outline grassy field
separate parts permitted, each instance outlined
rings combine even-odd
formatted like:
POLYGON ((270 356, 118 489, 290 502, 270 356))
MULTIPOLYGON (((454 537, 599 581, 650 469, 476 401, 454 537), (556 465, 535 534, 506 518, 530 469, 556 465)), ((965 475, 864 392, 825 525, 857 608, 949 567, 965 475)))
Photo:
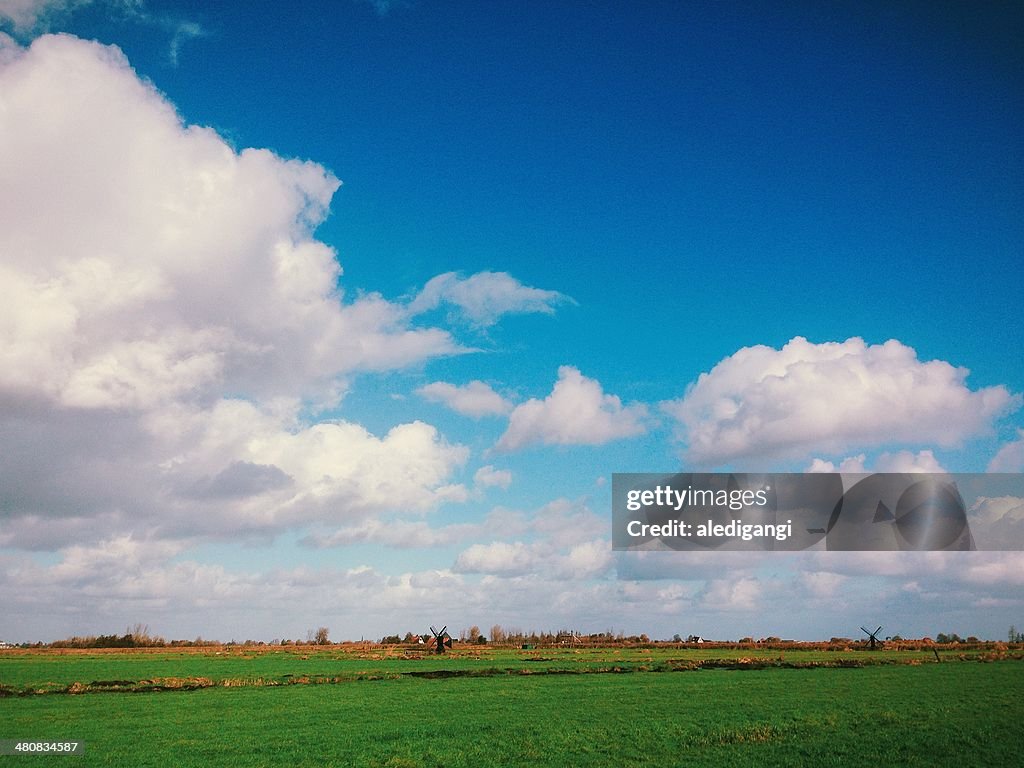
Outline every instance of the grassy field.
MULTIPOLYGON (((0 738, 79 739, 88 743, 85 756, 59 758, 74 765, 191 766, 337 766, 700 765, 1020 765, 1024 759, 1024 663, 1010 658, 981 663, 992 655, 948 656, 938 664, 931 653, 849 652, 599 649, 460 652, 439 658, 331 649, 293 652, 0 653, 0 738), (202 682, 188 690, 159 690, 158 681, 194 681, 202 682)), ((12 765, 35 764, 57 758, 1 757, 12 765)))

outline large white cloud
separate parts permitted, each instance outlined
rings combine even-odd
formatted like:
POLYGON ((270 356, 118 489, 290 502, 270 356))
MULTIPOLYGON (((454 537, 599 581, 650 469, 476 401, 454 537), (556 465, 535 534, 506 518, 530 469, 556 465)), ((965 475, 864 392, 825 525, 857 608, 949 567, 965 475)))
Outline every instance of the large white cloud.
POLYGON ((280 158, 265 150, 234 151, 210 129, 183 125, 170 103, 135 75, 119 50, 65 36, 45 36, 0 71, 0 194, 6 202, 0 215, 0 278, 4 300, 0 305, 0 387, 44 393, 59 404, 72 407, 143 408, 187 395, 198 397, 225 390, 267 396, 309 388, 353 370, 391 368, 456 350, 457 346, 444 330, 405 328, 404 309, 372 294, 346 306, 337 284, 341 272, 332 250, 312 237, 339 182, 319 165, 280 158))
POLYGON ((563 366, 558 369, 558 378, 550 395, 542 400, 532 399, 517 406, 511 414, 508 427, 495 446, 500 451, 512 451, 532 443, 563 445, 600 445, 619 439, 643 434, 646 430, 647 408, 641 404, 623 405, 618 397, 604 392, 599 382, 584 376, 575 367, 563 366))
POLYGON ((398 425, 379 437, 357 424, 341 421, 306 424, 298 418, 298 402, 279 402, 261 406, 247 401, 223 399, 208 409, 181 405, 147 413, 139 419, 86 412, 63 418, 44 414, 32 420, 22 416, 0 416, 5 448, 14 458, 0 462, 0 497, 8 516, 0 532, 0 544, 42 550, 129 532, 138 536, 189 539, 206 536, 233 538, 272 535, 284 529, 315 523, 355 523, 390 511, 417 516, 444 502, 466 500, 470 491, 448 479, 467 458, 467 448, 447 443, 434 427, 420 422, 398 425))
POLYGON ((683 398, 664 404, 664 409, 677 420, 679 438, 686 443, 686 459, 700 465, 718 465, 741 459, 805 455, 813 451, 836 453, 852 448, 884 445, 890 443, 956 445, 971 437, 989 432, 995 419, 1020 406, 1021 398, 1000 385, 971 390, 965 383, 968 371, 941 360, 920 361, 913 349, 895 340, 872 346, 859 339, 818 344, 796 337, 779 350, 761 345, 741 349, 699 377, 683 398))
POLYGON ((7 40, 0 70, 0 332, 0 431, 4 461, 0 463, 0 506, 7 516, 2 543, 33 548, 55 548, 83 536, 94 542, 105 537, 272 531, 313 520, 354 520, 379 510, 398 509, 417 514, 442 501, 464 499, 468 491, 447 481, 468 453, 421 422, 396 426, 381 437, 344 420, 317 423, 307 408, 334 403, 357 372, 391 369, 461 350, 446 330, 410 327, 407 307, 371 293, 346 302, 334 251, 313 236, 340 182, 316 163, 284 159, 264 149, 234 150, 210 129, 185 124, 161 93, 138 77, 118 49, 64 35, 40 37, 26 50, 7 40))

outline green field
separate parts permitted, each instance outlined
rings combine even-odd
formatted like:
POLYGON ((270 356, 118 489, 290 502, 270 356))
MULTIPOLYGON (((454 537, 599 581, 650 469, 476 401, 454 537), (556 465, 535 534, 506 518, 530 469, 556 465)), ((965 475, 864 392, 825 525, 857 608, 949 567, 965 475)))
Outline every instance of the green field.
POLYGON ((1012 766, 1024 763, 1024 663, 1018 659, 993 660, 993 654, 947 654, 939 664, 930 652, 867 652, 607 649, 461 652, 440 657, 331 649, 291 651, 0 653, 0 738, 84 740, 88 747, 84 757, 4 757, 5 764, 29 765, 62 761, 72 765, 149 766, 314 766, 669 765, 886 765, 1012 766))

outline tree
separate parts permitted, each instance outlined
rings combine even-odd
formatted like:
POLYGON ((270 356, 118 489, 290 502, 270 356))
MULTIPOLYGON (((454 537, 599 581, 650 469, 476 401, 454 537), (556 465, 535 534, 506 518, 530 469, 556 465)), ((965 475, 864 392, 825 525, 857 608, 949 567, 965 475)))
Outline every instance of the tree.
POLYGON ((492 626, 490 633, 490 638, 492 643, 502 643, 506 641, 506 633, 504 629, 501 625, 496 624, 492 626))
POLYGON ((325 645, 329 644, 328 634, 329 636, 329 628, 321 626, 317 630, 315 634, 315 643, 318 645, 325 645))

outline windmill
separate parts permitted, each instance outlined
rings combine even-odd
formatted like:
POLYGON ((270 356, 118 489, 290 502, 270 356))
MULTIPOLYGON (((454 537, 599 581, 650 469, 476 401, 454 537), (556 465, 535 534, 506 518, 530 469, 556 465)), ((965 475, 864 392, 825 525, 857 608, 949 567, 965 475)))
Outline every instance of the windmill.
POLYGON ((434 642, 437 654, 443 654, 446 648, 452 648, 452 641, 451 637, 446 630, 447 629, 446 624, 439 632, 432 624, 429 628, 435 639, 434 642))
POLYGON ((880 626, 873 632, 861 626, 862 631, 863 631, 869 636, 870 646, 870 650, 875 650, 878 644, 879 644, 883 641, 878 640, 877 636, 883 628, 880 626))

